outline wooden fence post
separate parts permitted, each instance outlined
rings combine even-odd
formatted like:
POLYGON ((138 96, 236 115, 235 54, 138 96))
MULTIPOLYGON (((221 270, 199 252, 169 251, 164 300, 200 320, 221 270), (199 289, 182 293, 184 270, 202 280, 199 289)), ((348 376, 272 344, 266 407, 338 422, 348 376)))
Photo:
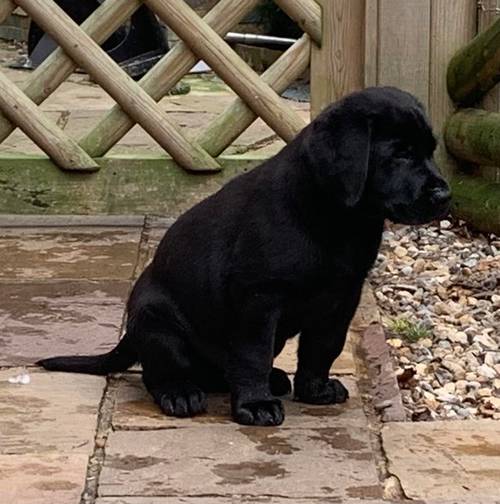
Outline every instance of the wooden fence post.
POLYGON ((364 82, 364 54, 365 20, 366 0, 316 0, 322 8, 322 44, 321 49, 313 44, 311 60, 311 112, 312 118, 316 117, 325 107, 349 93, 363 88, 364 82))

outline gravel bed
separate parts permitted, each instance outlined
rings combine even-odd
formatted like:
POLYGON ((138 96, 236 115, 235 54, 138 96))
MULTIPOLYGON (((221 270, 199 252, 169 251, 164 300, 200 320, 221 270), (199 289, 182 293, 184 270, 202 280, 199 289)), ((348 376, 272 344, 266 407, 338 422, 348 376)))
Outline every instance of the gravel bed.
POLYGON ((416 421, 451 419, 489 418, 500 420, 500 237, 474 234, 462 225, 445 220, 433 225, 414 227, 391 226, 385 231, 383 245, 370 278, 381 312, 405 408, 409 419, 416 421))

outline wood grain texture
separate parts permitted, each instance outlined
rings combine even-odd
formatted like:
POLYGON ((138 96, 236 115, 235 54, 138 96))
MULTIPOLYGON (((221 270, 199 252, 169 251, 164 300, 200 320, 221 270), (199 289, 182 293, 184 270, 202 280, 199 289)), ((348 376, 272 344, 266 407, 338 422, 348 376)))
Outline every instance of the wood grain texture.
POLYGON ((67 170, 97 170, 99 165, 91 158, 69 137, 40 111, 36 105, 14 84, 0 71, 0 110, 14 122, 45 152, 49 155, 60 168, 67 170))
MULTIPOLYGON (((234 102, 208 126, 205 130, 197 139, 198 143, 213 156, 217 156, 221 153, 249 127, 257 117, 253 111, 240 98, 236 98, 234 102)), ((261 75, 262 80, 268 84, 278 93, 282 93, 305 72, 309 65, 310 59, 311 41, 307 33, 283 54, 278 60, 261 75)))
POLYGON ((318 45, 322 45, 321 22, 321 8, 315 0, 274 0, 276 4, 296 22, 314 41, 318 45))
MULTIPOLYGON (((138 83, 154 100, 158 101, 195 65, 199 58, 195 56, 186 44, 181 41, 176 44, 138 83)), ((86 136, 79 141, 80 145, 94 157, 104 156, 134 125, 135 121, 124 112, 119 105, 115 105, 86 136)), ((259 4, 260 0, 238 0, 236 4, 234 0, 220 0, 214 8, 204 17, 204 21, 210 25, 219 35, 224 35, 259 4)))
POLYGON ((473 38, 476 32, 476 19, 477 7, 476 0, 455 0, 451 2, 447 0, 432 0, 431 29, 431 47, 429 93, 429 113, 436 132, 441 133, 445 121, 455 109, 447 92, 447 67, 453 55, 473 38))
POLYGON ((429 91, 430 29, 431 7, 430 0, 380 0, 379 9, 378 85, 393 85, 401 88, 417 96, 427 108, 429 101, 429 91))
POLYGON ((365 46, 364 42, 365 24, 365 0, 317 0, 322 8, 323 16, 322 26, 323 40, 321 48, 313 46, 311 61, 311 114, 314 119, 327 105, 353 91, 363 88, 364 84, 364 64, 365 46))
POLYGON ((258 75, 239 57, 217 33, 208 25, 182 0, 146 0, 145 2, 191 49, 199 57, 208 63, 221 78, 244 100, 248 106, 268 124, 277 134, 287 142, 291 141, 306 125, 297 113, 287 106, 273 89, 262 81, 258 75))
POLYGON ((121 106, 132 117, 182 166, 187 169, 201 171, 220 170, 219 164, 195 142, 190 142, 178 128, 171 123, 166 114, 162 112, 154 100, 105 53, 67 14, 51 0, 45 0, 43 4, 36 0, 16 0, 19 5, 61 46, 74 61, 88 72, 121 106))
POLYGON ((379 30, 378 17, 379 13, 378 0, 366 0, 365 33, 365 65, 364 70, 365 74, 365 78, 364 82, 366 87, 375 86, 378 84, 378 46, 379 30))
MULTIPOLYGON (((71 74, 75 70, 76 66, 72 60, 61 48, 57 48, 34 70, 23 84, 22 88, 26 95, 36 104, 40 104, 54 92, 71 74)), ((85 20, 80 28, 99 44, 103 43, 111 35, 142 5, 142 0, 115 0, 111 2, 105 2, 85 20)), ((16 127, 5 118, 0 116, 0 142, 7 138, 16 127)))

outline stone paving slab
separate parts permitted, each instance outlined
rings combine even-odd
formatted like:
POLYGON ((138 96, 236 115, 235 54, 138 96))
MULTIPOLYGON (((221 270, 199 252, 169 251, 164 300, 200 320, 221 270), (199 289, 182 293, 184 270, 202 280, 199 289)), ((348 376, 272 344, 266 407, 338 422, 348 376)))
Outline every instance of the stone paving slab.
POLYGON ((0 369, 0 502, 8 504, 74 504, 79 502, 84 487, 89 455, 93 452, 98 410, 105 383, 105 378, 61 373, 49 373, 39 370, 30 370, 31 383, 23 385, 9 383, 8 378, 21 372, 20 368, 0 369))
MULTIPOLYGON (((165 416, 155 404, 143 386, 140 375, 136 374, 127 374, 122 377, 118 385, 116 404, 112 420, 114 429, 146 430, 196 427, 217 428, 224 424, 231 425, 229 398, 227 394, 209 394, 208 413, 191 418, 177 418, 165 416)), ((342 382, 348 387, 351 397, 345 404, 320 406, 302 404, 286 398, 285 403, 286 417, 283 427, 294 428, 329 427, 338 427, 344 425, 366 426, 366 420, 361 407, 361 403, 355 382, 352 378, 342 378, 342 382)))
POLYGON ((97 413, 106 380, 101 377, 62 373, 50 373, 36 369, 30 369, 31 382, 26 385, 8 383, 8 378, 20 374, 21 368, 0 369, 0 455, 37 454, 83 454, 87 456, 92 452, 97 419, 97 413))
POLYGON ((413 499, 433 500, 437 502, 454 499, 458 502, 490 502, 499 501, 500 467, 500 431, 498 422, 487 420, 411 423, 399 423, 387 424, 382 431, 383 446, 389 462, 389 471, 400 479, 405 494, 413 499))
POLYGON ((346 424, 336 427, 291 429, 244 427, 233 424, 210 428, 193 428, 146 431, 120 431, 111 433, 106 448, 106 457, 100 479, 99 497, 134 496, 160 496, 164 497, 248 495, 291 498, 370 499, 381 498, 382 492, 376 471, 367 428, 346 424))
POLYGON ((6 504, 78 504, 84 485, 88 458, 87 454, 29 454, 27 455, 0 455, 0 489, 1 501, 6 504))
POLYGON ((118 341, 130 283, 126 281, 79 282, 65 281, 49 282, 45 281, 34 283, 0 283, 0 328, 0 366, 31 365, 38 359, 55 355, 99 353, 107 351, 114 347, 118 341))
POLYGON ((2 267, 0 271, 0 279, 15 279, 21 281, 37 279, 130 279, 133 273, 141 235, 141 228, 118 228, 80 227, 76 229, 44 228, 0 229, 0 253, 2 257, 2 267))

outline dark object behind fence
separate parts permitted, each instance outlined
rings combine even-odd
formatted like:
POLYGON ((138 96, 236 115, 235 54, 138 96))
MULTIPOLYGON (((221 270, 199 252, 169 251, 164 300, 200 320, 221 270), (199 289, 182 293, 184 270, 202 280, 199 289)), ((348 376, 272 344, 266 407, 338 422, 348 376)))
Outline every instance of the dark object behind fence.
MULTIPOLYGON (((165 30, 157 20, 155 16, 147 7, 143 6, 132 16, 129 22, 123 25, 102 45, 103 49, 135 79, 141 78, 169 49, 165 30)), ((30 27, 28 38, 28 53, 31 67, 37 67, 48 57, 57 46, 56 42, 39 27, 36 23, 32 21, 30 27)), ((76 0, 56 0, 57 4, 75 21, 80 24, 93 12, 98 8, 101 2, 97 0, 92 0, 83 2, 76 0)))

